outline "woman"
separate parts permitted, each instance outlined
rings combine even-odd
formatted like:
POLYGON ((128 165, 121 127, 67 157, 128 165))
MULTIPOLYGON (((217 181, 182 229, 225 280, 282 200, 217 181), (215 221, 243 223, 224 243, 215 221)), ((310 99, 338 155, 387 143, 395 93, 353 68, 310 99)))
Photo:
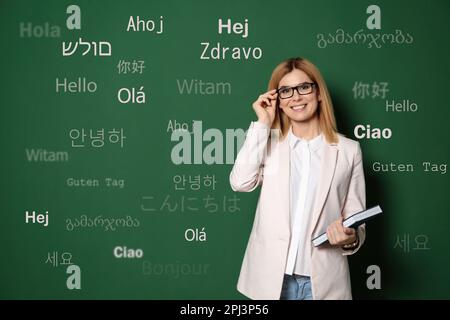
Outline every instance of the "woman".
POLYGON ((352 299, 350 277, 347 256, 357 252, 365 240, 365 224, 356 229, 343 227, 342 220, 352 214, 364 210, 366 206, 365 185, 361 150, 359 142, 347 138, 337 132, 332 104, 327 87, 318 69, 308 60, 301 58, 292 58, 281 63, 274 69, 269 84, 269 91, 259 96, 252 106, 259 120, 251 123, 244 143, 238 155, 230 175, 230 183, 233 191, 250 192, 262 186, 251 233, 243 261, 237 287, 240 292, 252 299, 352 299), (312 238, 326 231, 329 240, 326 244, 316 247, 312 246, 312 238))

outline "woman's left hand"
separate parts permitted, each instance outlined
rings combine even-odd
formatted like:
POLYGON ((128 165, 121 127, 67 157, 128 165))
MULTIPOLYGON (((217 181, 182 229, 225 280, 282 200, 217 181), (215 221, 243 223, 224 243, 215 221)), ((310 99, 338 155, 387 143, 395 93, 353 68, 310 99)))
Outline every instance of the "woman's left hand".
POLYGON ((343 226, 343 217, 335 221, 330 225, 328 226, 327 231, 327 236, 330 244, 336 246, 341 246, 355 242, 357 238, 356 234, 356 230, 352 228, 348 228, 343 226))

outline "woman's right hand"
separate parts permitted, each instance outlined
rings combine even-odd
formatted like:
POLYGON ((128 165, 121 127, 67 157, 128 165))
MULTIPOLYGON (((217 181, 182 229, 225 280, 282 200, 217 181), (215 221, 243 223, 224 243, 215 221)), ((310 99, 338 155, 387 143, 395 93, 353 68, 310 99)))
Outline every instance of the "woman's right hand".
POLYGON ((270 127, 271 127, 275 117, 276 106, 277 96, 276 88, 265 93, 261 94, 258 98, 252 105, 253 108, 258 118, 258 121, 264 123, 270 127))

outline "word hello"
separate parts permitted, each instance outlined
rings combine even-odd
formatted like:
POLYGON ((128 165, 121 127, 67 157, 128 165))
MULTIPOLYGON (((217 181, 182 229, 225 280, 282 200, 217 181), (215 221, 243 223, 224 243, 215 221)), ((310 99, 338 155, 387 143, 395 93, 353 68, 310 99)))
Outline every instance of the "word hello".
POLYGON ((128 248, 125 246, 118 246, 114 248, 113 252, 115 257, 118 258, 142 258, 144 253, 142 249, 136 249, 128 248))
MULTIPOLYGON (((133 16, 130 16, 127 28, 127 32, 132 31, 144 31, 151 32, 155 31, 156 25, 155 21, 153 20, 141 20, 139 16, 138 15, 135 19, 133 16)), ((155 32, 157 33, 155 34, 162 34, 163 32, 163 16, 160 16, 159 25, 159 30, 155 32)))
POLYGON ((370 125, 357 125, 354 130, 354 134, 356 138, 361 139, 365 138, 368 139, 379 139, 383 138, 386 139, 390 139, 392 135, 392 133, 391 129, 387 128, 382 129, 376 128, 371 128, 370 125))
POLYGON ((35 210, 34 212, 33 210, 31 214, 27 211, 25 213, 25 222, 28 223, 31 221, 34 225, 34 223, 43 224, 44 228, 48 226, 48 212, 47 210, 45 214, 37 214, 37 216, 35 210))
POLYGON ((413 102, 411 104, 409 100, 402 100, 402 102, 397 102, 397 103, 393 100, 390 101, 390 102, 386 100, 386 112, 390 112, 388 111, 395 112, 417 112, 418 108, 417 104, 413 102))
POLYGON ((30 22, 26 23, 22 22, 21 21, 19 29, 20 33, 20 37, 25 37, 32 38, 30 37, 39 38, 55 38, 60 37, 61 31, 59 26, 55 25, 51 25, 47 22, 42 25, 34 25, 30 22))
POLYGON ((83 93, 87 92, 92 93, 96 91, 97 89, 97 85, 95 82, 91 81, 87 82, 86 78, 85 77, 81 78, 79 77, 76 81, 72 81, 68 82, 67 78, 64 78, 62 82, 59 82, 59 78, 56 78, 56 92, 58 93, 61 87, 62 92, 79 93, 83 93))

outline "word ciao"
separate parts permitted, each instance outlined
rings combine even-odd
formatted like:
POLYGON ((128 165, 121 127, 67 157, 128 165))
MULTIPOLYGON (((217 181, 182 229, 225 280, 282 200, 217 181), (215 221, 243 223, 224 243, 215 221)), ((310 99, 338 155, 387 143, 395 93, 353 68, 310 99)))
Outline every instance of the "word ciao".
POLYGON ((392 130, 388 128, 382 128, 384 129, 376 128, 371 128, 370 125, 357 125, 354 130, 354 134, 356 138, 361 139, 365 138, 368 139, 390 139, 392 136, 392 130))
POLYGON ((116 246, 113 251, 114 257, 117 258, 142 258, 144 254, 143 250, 141 249, 136 249, 128 248, 125 246, 116 246))

